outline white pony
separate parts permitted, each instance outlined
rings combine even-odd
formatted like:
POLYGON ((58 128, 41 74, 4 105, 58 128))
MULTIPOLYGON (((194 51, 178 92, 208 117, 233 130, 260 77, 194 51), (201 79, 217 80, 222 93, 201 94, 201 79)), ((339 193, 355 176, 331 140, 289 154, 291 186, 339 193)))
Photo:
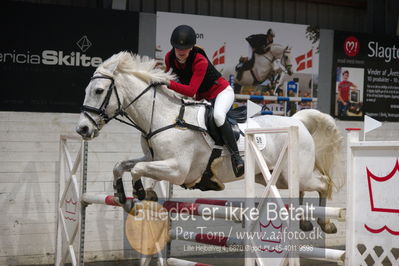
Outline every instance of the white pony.
MULTIPOLYGON (((97 68, 87 88, 81 115, 76 130, 86 140, 96 137, 103 126, 110 120, 125 115, 131 125, 142 131, 141 143, 144 157, 120 162, 113 168, 115 193, 126 210, 130 210, 133 203, 126 200, 122 179, 123 172, 131 172, 135 193, 143 199, 141 177, 148 177, 158 180, 166 180, 174 184, 191 187, 199 181, 207 165, 212 149, 204 136, 204 132, 183 128, 174 123, 181 110, 182 97, 161 84, 174 77, 154 67, 156 63, 154 60, 125 52, 120 52, 107 60, 97 68)), ((305 191, 318 191, 320 196, 320 204, 325 205, 326 199, 331 193, 340 144, 342 138, 333 120, 330 116, 315 110, 306 110, 298 112, 294 117, 264 116, 255 117, 253 121, 263 128, 297 126, 299 130, 299 146, 301 157, 298 170, 301 198, 305 191)), ((212 164, 213 181, 224 183, 239 180, 235 176, 231 167, 230 154, 225 155, 212 164)), ((266 147, 262 152, 269 167, 274 168, 280 152, 284 145, 285 137, 278 135, 265 135, 266 147)), ((203 105, 185 106, 184 120, 196 125, 199 111, 203 105)), ((335 225, 327 219, 319 219, 318 222, 325 232, 332 233, 336 231, 335 225)), ((285 168, 281 174, 278 184, 280 188, 287 188, 287 173, 285 168)), ((305 230, 311 230, 313 224, 303 221, 300 226, 305 230)), ((258 169, 257 182, 265 182, 258 169)))
POLYGON ((242 86, 249 86, 259 84, 272 77, 283 72, 287 73, 288 75, 292 75, 291 49, 287 46, 287 47, 282 46, 278 44, 271 44, 269 51, 263 54, 259 54, 255 53, 253 55, 254 64, 252 68, 247 70, 243 71, 241 79, 237 80, 234 81, 242 86))

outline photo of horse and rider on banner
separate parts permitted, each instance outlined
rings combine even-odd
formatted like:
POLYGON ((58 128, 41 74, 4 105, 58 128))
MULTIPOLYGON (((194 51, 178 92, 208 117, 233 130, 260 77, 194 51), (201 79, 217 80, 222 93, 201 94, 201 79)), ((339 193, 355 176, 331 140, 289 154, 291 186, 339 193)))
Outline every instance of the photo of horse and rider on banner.
MULTIPOLYGON (((158 12, 157 17, 156 44, 156 58, 163 66, 165 54, 171 49, 169 33, 177 26, 183 24, 191 26, 195 30, 197 37, 197 45, 203 49, 212 63, 234 89, 236 95, 245 95, 317 98, 319 55, 319 28, 303 25, 260 21, 226 18, 181 14, 158 12)), ((309 101, 295 102, 279 101, 275 98, 269 100, 261 97, 253 97, 252 101, 261 105, 263 111, 269 111, 274 114, 291 115, 302 109, 316 108, 316 102, 309 101)), ((246 104, 246 100, 238 98, 234 106, 240 106, 246 104)))

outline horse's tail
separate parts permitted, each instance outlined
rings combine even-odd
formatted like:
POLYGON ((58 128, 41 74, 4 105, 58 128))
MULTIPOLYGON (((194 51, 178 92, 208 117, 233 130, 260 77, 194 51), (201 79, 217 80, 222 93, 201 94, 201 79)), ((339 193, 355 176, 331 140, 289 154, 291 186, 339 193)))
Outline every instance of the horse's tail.
POLYGON ((293 116, 300 120, 306 127, 312 136, 315 144, 315 166, 320 172, 322 174, 327 177, 328 183, 327 194, 329 198, 331 198, 333 185, 338 189, 342 187, 343 183, 343 171, 342 164, 340 161, 343 137, 337 127, 333 118, 329 115, 313 109, 306 109, 298 112, 293 116))

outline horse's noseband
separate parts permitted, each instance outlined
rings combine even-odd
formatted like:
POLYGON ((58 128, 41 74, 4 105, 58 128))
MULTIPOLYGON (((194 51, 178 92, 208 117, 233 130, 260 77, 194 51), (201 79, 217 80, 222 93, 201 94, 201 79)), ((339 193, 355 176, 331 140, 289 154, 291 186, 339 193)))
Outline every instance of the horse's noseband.
MULTIPOLYGON (((127 105, 123 107, 119 96, 118 91, 115 85, 113 77, 104 75, 100 76, 93 76, 90 80, 97 79, 108 79, 112 81, 108 88, 107 93, 101 106, 98 108, 86 105, 83 105, 81 108, 82 113, 100 130, 100 127, 93 117, 89 113, 94 113, 100 116, 105 123, 107 123, 113 119, 115 119, 121 122, 134 127, 140 131, 146 136, 149 135, 145 131, 136 124, 127 114, 125 110, 147 92, 152 88, 156 89, 155 88, 160 85, 163 85, 163 83, 152 83, 145 88, 142 92, 127 105), (110 117, 106 112, 106 108, 108 107, 109 103, 112 93, 112 91, 115 91, 116 99, 117 97, 118 107, 114 114, 110 117), (122 116, 128 118, 129 122, 123 120, 117 117, 122 116)), ((154 92, 154 98, 155 96, 155 90, 154 92)))
POLYGON ((99 125, 98 124, 95 120, 90 114, 90 113, 94 113, 100 116, 104 122, 105 123, 107 123, 114 118, 119 115, 119 113, 121 110, 121 104, 119 96, 114 83, 114 79, 111 77, 107 76, 103 75, 105 76, 94 76, 90 79, 92 80, 97 79, 107 79, 111 80, 111 84, 109 86, 107 90, 107 93, 100 107, 98 108, 86 105, 81 106, 81 110, 86 117, 99 129, 99 125), (115 93, 118 103, 118 108, 114 115, 110 117, 106 112, 106 109, 109 103, 112 93, 114 89, 115 93))

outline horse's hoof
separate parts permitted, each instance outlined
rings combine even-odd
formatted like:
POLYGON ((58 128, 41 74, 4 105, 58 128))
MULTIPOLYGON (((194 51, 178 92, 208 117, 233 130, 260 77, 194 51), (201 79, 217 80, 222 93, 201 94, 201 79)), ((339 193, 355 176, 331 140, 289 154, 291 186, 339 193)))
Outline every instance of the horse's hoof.
POLYGON ((320 226, 323 232, 325 232, 327 234, 333 234, 337 233, 337 228, 334 223, 330 222, 326 223, 320 222, 318 220, 318 223, 320 226))
POLYGON ((192 187, 189 189, 199 189, 202 191, 219 191, 224 190, 224 186, 223 186, 217 182, 214 181, 208 178, 204 179, 203 179, 198 183, 196 184, 192 187))
POLYGON ((144 189, 140 189, 140 190, 135 191, 133 194, 134 197, 141 201, 145 199, 146 199, 146 191, 144 189))
POLYGON ((314 230, 313 229, 313 225, 310 221, 306 220, 301 220, 300 223, 300 228, 301 230, 306 232, 314 230))
POLYGON ((125 204, 127 199, 124 193, 114 193, 114 197, 117 198, 118 202, 121 204, 125 204))
POLYGON ((145 192, 145 200, 152 201, 158 202, 156 201, 158 201, 158 197, 155 191, 151 189, 147 189, 145 192))
POLYGON ((133 199, 128 199, 122 206, 125 211, 130 214, 135 204, 134 203, 133 199))

